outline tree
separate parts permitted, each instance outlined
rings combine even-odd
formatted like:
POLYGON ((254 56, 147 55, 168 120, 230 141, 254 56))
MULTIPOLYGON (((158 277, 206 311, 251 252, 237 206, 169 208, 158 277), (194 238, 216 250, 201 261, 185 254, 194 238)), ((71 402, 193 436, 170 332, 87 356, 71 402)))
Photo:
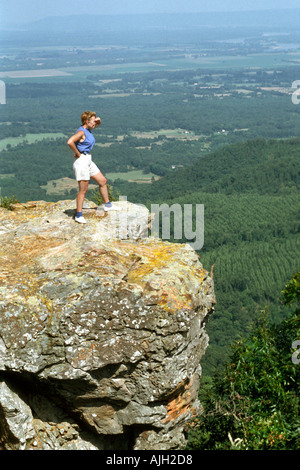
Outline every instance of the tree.
POLYGON ((300 364, 292 359, 292 345, 295 339, 300 339, 299 303, 300 293, 300 271, 292 277, 282 292, 284 304, 288 305, 292 308, 296 307, 286 320, 276 325, 269 324, 266 310, 263 311, 256 323, 252 325, 249 337, 236 342, 232 347, 230 359, 221 375, 215 377, 212 384, 206 386, 201 398, 204 408, 203 414, 197 418, 190 429, 188 447, 190 449, 215 450, 219 449, 226 450, 230 449, 253 450, 300 450, 300 421, 299 410, 300 364))

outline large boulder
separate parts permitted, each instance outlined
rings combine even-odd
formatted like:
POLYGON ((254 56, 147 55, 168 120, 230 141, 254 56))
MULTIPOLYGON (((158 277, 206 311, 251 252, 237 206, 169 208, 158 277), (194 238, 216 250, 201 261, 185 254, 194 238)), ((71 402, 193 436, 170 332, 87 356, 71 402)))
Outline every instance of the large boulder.
POLYGON ((200 362, 209 343, 205 325, 215 303, 213 283, 195 251, 188 244, 173 244, 147 235, 150 214, 145 207, 122 201, 116 202, 121 211, 105 213, 93 203, 86 201, 84 212, 88 224, 82 225, 74 223, 74 201, 47 202, 38 201, 13 205, 13 210, 0 209, 0 447, 4 449, 163 449, 178 449, 185 444, 184 425, 201 410, 198 395, 201 372, 200 362))

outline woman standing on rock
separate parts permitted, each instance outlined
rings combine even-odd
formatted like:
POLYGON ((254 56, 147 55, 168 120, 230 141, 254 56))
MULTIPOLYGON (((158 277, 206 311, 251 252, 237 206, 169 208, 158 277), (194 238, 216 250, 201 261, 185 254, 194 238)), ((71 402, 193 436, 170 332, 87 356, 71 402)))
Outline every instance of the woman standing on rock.
POLYGON ((99 186, 99 191, 104 202, 104 210, 106 211, 119 209, 115 206, 113 206, 109 200, 107 187, 106 183, 107 181, 104 175, 100 171, 96 164, 92 160, 91 151, 95 143, 95 138, 92 133, 92 130, 99 126, 102 123, 100 117, 96 117, 96 112, 85 111, 81 116, 82 125, 72 137, 70 137, 67 143, 70 148, 74 153, 75 163, 74 161, 73 168, 76 179, 79 185, 79 190, 76 201, 77 201, 77 212, 74 220, 79 223, 87 223, 82 214, 83 202, 87 191, 90 178, 92 178, 99 186))

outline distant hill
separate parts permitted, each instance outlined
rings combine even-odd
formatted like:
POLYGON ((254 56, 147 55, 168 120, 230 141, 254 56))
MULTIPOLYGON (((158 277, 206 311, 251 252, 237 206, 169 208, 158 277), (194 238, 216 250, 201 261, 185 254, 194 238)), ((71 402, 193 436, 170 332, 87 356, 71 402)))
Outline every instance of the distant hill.
POLYGON ((147 188, 141 190, 137 188, 128 189, 133 196, 145 201, 160 199, 169 199, 171 193, 175 198, 198 191, 204 193, 221 193, 225 194, 254 193, 265 195, 283 195, 300 189, 300 138, 285 140, 270 140, 258 139, 227 146, 212 154, 207 154, 188 168, 175 170, 175 172, 167 175, 147 188))
POLYGON ((56 16, 49 17, 34 22, 28 23, 25 27, 36 30, 54 30, 65 31, 67 30, 74 31, 74 28, 81 28, 84 23, 88 24, 90 31, 102 29, 106 31, 135 30, 168 28, 169 29, 198 29, 204 26, 209 27, 240 27, 261 26, 265 28, 283 26, 293 26, 298 28, 299 24, 300 9, 276 10, 268 10, 240 12, 230 12, 226 11, 222 12, 184 13, 182 14, 174 13, 123 15, 95 15, 91 14, 81 15, 71 15, 62 17, 56 16))
POLYGON ((195 43, 246 38, 251 38, 255 33, 264 34, 276 32, 280 34, 290 32, 298 33, 300 13, 300 9, 290 9, 288 10, 270 10, 239 12, 213 12, 173 14, 164 14, 102 15, 85 14, 62 16, 53 16, 27 23, 13 29, 4 27, 0 32, 0 42, 6 45, 24 43, 31 45, 49 45, 90 46, 96 44, 110 45, 115 44, 124 45, 139 44, 173 44, 195 43))

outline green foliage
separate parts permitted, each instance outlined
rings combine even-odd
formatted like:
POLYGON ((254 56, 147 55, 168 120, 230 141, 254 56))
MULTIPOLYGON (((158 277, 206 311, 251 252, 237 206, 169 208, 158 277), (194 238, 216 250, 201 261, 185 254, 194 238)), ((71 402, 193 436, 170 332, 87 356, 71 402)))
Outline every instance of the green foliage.
MULTIPOLYGON (((101 205, 104 202, 98 190, 93 188, 90 193, 90 197, 97 205, 101 205)), ((109 199, 111 202, 116 200, 113 192, 113 188, 111 185, 107 184, 108 194, 109 199)))
POLYGON ((286 285, 282 292, 284 303, 290 305, 296 303, 300 301, 300 272, 297 272, 292 278, 286 285))
POLYGON ((224 147, 215 153, 204 155, 187 168, 174 173, 170 173, 162 180, 154 182, 148 192, 148 196, 159 198, 169 198, 170 186, 174 194, 181 196, 196 192, 227 194, 263 194, 267 195, 292 194, 299 190, 300 182, 300 139, 280 140, 272 140, 256 139, 224 147))
MULTIPOLYGON (((207 385, 201 395, 204 412, 195 421, 189 433, 188 449, 217 450, 239 449, 244 450, 300 450, 300 417, 299 413, 300 365, 292 361, 292 338, 300 338, 300 328, 299 309, 292 312, 288 318, 279 324, 275 325, 269 322, 265 310, 251 328, 249 336, 236 342, 232 347, 230 358, 223 371, 214 377, 213 384, 207 385)), ((290 305, 297 298, 299 302, 299 287, 296 283, 300 273, 297 273, 286 286, 283 292, 284 301, 290 305)))
POLYGON ((13 196, 9 198, 10 197, 5 196, 2 198, 0 198, 0 206, 10 210, 12 204, 19 203, 20 201, 13 196))

